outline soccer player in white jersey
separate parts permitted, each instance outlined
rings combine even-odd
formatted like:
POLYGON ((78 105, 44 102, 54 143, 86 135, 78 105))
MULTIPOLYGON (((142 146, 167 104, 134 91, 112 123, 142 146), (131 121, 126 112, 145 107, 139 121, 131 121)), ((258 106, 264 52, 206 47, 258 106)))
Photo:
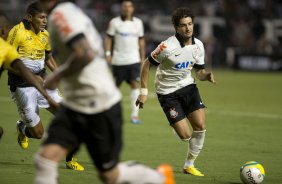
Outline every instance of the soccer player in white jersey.
POLYGON ((105 60, 102 40, 91 20, 74 4, 70 2, 62 2, 60 3, 56 0, 41 0, 42 5, 50 11, 49 17, 48 28, 52 42, 52 46, 60 48, 58 55, 60 66, 46 81, 45 86, 50 89, 54 89, 61 80, 64 94, 62 105, 49 127, 48 132, 41 148, 35 158, 36 171, 35 184, 53 184, 57 183, 57 171, 58 163, 69 150, 78 150, 81 144, 85 143, 90 156, 94 164, 98 171, 99 177, 103 183, 110 184, 134 183, 146 184, 144 183, 159 184, 174 184, 172 169, 166 164, 160 166, 158 171, 136 163, 119 163, 119 158, 122 145, 122 116, 120 104, 121 95, 114 82, 106 60, 105 60))
POLYGON ((134 10, 134 5, 132 0, 123 0, 121 3, 121 15, 112 19, 109 24, 105 41, 105 53, 107 61, 112 64, 112 68, 116 83, 119 88, 123 81, 125 81, 131 86, 131 122, 135 124, 141 124, 138 113, 139 109, 135 104, 137 98, 139 94, 139 88, 140 64, 141 61, 144 61, 145 57, 145 44, 143 23, 141 19, 133 16, 134 10), (113 53, 111 52, 113 49, 113 53))
MULTIPOLYGON (((18 51, 21 58, 26 67, 30 69, 37 77, 37 78, 43 82, 47 74, 44 67, 45 63, 52 72, 57 68, 57 64, 53 58, 49 41, 49 34, 47 30, 45 30, 47 22, 47 14, 44 9, 37 7, 38 2, 34 2, 29 4, 26 11, 27 19, 25 19, 11 29, 7 41, 9 43, 18 51)), ((39 108, 44 108, 54 114, 57 110, 50 108, 48 103, 38 91, 32 86, 24 81, 22 77, 8 71, 8 82, 12 96, 12 98, 16 103, 21 120, 17 122, 18 134, 18 144, 24 149, 28 149, 28 138, 33 138, 40 139, 43 135, 44 130, 42 121, 39 115, 39 108)), ((70 153, 66 158, 66 167, 70 169, 79 170, 81 171, 85 169, 73 158, 73 154, 70 153)), ((61 102, 62 98, 57 89, 53 90, 48 90, 49 95, 57 102, 61 102)))
POLYGON ((155 65, 158 66, 155 78, 155 87, 159 102, 171 126, 182 141, 188 142, 188 151, 186 160, 182 171, 187 174, 191 174, 197 176, 204 176, 199 170, 194 167, 194 162, 203 147, 205 137, 206 127, 204 105, 201 99, 194 79, 191 74, 191 71, 194 67, 197 78, 202 81, 208 81, 215 84, 214 74, 205 70, 204 65, 204 47, 202 42, 193 36, 194 17, 191 11, 187 8, 177 8, 172 15, 172 20, 175 30, 175 35, 170 37, 159 45, 144 62, 141 71, 141 90, 136 104, 142 109, 147 99, 148 91, 147 87, 149 72, 151 65, 155 65), (193 129, 194 130, 190 130, 188 125, 189 121, 193 129))

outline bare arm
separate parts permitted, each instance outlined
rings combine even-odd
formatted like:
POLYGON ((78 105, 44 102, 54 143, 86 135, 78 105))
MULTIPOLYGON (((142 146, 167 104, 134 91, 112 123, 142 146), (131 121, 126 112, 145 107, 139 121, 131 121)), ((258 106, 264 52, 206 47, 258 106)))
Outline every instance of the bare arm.
POLYGON ((83 37, 78 40, 75 41, 71 46, 73 52, 72 53, 65 63, 58 68, 58 69, 54 71, 54 73, 48 76, 45 82, 45 87, 49 89, 55 89, 62 78, 68 77, 69 76, 81 70, 95 58, 95 51, 93 50, 88 42, 85 37, 83 37))
POLYGON ((145 38, 143 37, 141 38, 139 38, 139 45, 140 51, 139 49, 140 54, 141 62, 145 61, 145 38))
POLYGON ((46 53, 45 63, 49 69, 53 72, 56 68, 58 68, 57 64, 53 57, 51 52, 47 52, 49 53, 46 53))
POLYGON ((216 82, 214 78, 214 76, 212 72, 209 72, 204 69, 196 69, 196 76, 199 80, 204 81, 208 81, 215 84, 216 82))
POLYGON ((105 40, 105 53, 106 59, 108 63, 111 63, 112 58, 111 53, 112 48, 113 44, 113 38, 108 35, 106 35, 105 40))
POLYGON ((57 108, 59 106, 47 93, 43 87, 42 83, 40 82, 39 81, 33 73, 27 68, 25 66, 21 61, 22 60, 16 59, 12 64, 12 69, 16 71, 16 73, 20 74, 27 82, 31 84, 35 87, 36 87, 39 92, 45 97, 51 107, 57 108))
POLYGON ((141 92, 136 102, 136 106, 140 105, 139 106, 139 108, 143 108, 145 101, 146 103, 147 97, 148 89, 147 89, 149 77, 149 73, 151 65, 151 64, 148 59, 148 57, 143 63, 141 69, 141 75, 140 79, 141 83, 141 92))

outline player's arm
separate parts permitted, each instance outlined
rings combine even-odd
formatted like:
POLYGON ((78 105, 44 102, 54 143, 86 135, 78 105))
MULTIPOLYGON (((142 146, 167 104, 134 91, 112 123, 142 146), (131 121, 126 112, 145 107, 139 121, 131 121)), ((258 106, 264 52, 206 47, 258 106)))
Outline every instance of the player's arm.
POLYGON ((55 89, 62 78, 64 78, 74 74, 75 73, 81 70, 95 58, 96 53, 91 47, 89 43, 83 34, 80 34, 76 36, 70 41, 68 43, 72 51, 72 53, 65 63, 56 69, 52 74, 48 76, 45 82, 45 87, 49 89, 55 89))
POLYGON ((148 57, 142 64, 141 68, 140 81, 141 85, 140 94, 136 102, 136 106, 140 105, 139 106, 139 108, 143 108, 145 101, 146 103, 148 92, 148 87, 149 73, 151 65, 152 65, 148 59, 148 57))
POLYGON ((196 69, 195 74, 196 72, 196 76, 199 80, 204 81, 208 81, 212 83, 216 83, 215 78, 214 80, 214 76, 212 72, 209 72, 204 69, 196 69))
POLYGON ((145 61, 145 38, 144 37, 140 37, 139 40, 139 45, 140 51, 139 49, 141 60, 141 62, 145 61))
POLYGON ((53 72, 56 68, 58 68, 57 64, 53 57, 51 52, 46 52, 45 63, 48 68, 53 72))
POLYGON ((105 56, 108 63, 111 63, 112 58, 111 53, 112 48, 113 44, 113 37, 107 34, 105 38, 105 44, 104 42, 105 48, 105 56))
POLYGON ((25 66, 21 61, 22 60, 17 59, 16 60, 12 62, 11 66, 12 70, 12 72, 16 71, 16 73, 20 74, 27 82, 31 84, 38 89, 39 92, 45 97, 51 107, 57 108, 59 105, 49 96, 45 90, 42 85, 32 72, 27 68, 25 66))

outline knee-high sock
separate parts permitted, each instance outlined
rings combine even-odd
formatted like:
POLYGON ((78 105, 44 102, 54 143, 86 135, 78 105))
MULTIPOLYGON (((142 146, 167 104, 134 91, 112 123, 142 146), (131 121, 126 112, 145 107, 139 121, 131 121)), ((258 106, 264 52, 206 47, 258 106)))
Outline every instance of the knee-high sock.
POLYGON ((132 110, 131 117, 138 117, 139 109, 136 105, 136 103, 135 105, 137 99, 139 95, 139 89, 132 89, 131 92, 131 108, 132 110))
POLYGON ((119 173, 119 175, 117 181, 114 183, 117 184, 130 183, 143 184, 147 183, 154 184, 163 184, 165 179, 164 176, 157 171, 146 166, 141 164, 129 162, 123 162, 118 165, 119 173))
POLYGON ((193 131, 193 133, 191 139, 189 141, 189 147, 186 160, 184 165, 184 169, 185 168, 189 166, 193 166, 194 164, 194 162, 201 151, 202 150, 205 138, 205 134, 206 130, 201 130, 203 131, 193 131))
POLYGON ((57 184, 58 171, 57 170, 58 164, 55 162, 45 158, 39 155, 36 155, 35 160, 36 175, 35 176, 34 184, 57 184))

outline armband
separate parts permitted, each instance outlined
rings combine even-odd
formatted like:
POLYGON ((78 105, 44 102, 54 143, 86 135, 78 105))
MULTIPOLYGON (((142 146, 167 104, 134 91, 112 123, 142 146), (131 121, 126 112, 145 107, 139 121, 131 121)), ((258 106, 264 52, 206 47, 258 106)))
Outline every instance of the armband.
POLYGON ((105 56, 111 56, 111 51, 106 51, 105 54, 105 56))
POLYGON ((141 88, 140 90, 140 94, 143 95, 148 95, 148 89, 146 88, 141 88))

